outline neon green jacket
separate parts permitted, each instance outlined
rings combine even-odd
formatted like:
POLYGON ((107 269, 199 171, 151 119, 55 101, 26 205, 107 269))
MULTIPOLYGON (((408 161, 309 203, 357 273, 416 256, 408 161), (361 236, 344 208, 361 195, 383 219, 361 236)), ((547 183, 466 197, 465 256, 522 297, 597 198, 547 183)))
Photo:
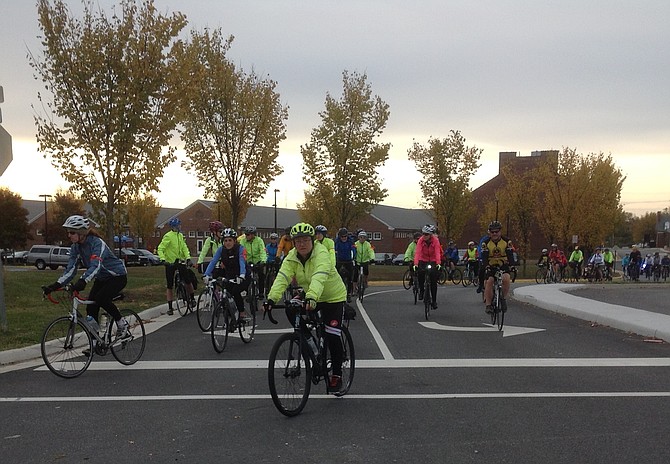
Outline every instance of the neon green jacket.
POLYGON ((405 252, 403 259, 404 262, 413 262, 416 248, 416 243, 413 239, 408 246, 405 252))
POLYGON ((251 241, 247 241, 246 236, 242 236, 239 240, 239 243, 245 247, 246 251, 247 263, 265 263, 267 260, 267 253, 263 239, 257 236, 251 241))
POLYGON ((369 241, 364 242, 356 241, 355 246, 357 251, 355 261, 357 264, 366 263, 375 259, 374 251, 369 241))
POLYGON ((336 260, 335 250, 334 247, 334 241, 328 237, 324 237, 322 241, 320 242, 328 251, 331 257, 331 259, 333 266, 335 266, 336 260))
POLYGON ((197 264, 203 263, 205 258, 211 249, 211 255, 212 257, 221 245, 222 247, 222 242, 217 241, 215 238, 210 236, 205 241, 197 262, 197 264))
POLYGON ((295 277, 297 282, 306 292, 306 298, 321 302, 333 303, 346 301, 347 292, 342 280, 331 261, 328 250, 320 242, 315 242, 310 256, 303 266, 294 247, 283 261, 276 278, 268 295, 268 299, 275 302, 280 301, 284 291, 295 277))
POLYGON ((174 263, 177 259, 182 260, 190 259, 190 252, 186 244, 185 239, 182 233, 171 230, 165 234, 157 248, 157 252, 160 259, 165 261, 168 263, 174 263))

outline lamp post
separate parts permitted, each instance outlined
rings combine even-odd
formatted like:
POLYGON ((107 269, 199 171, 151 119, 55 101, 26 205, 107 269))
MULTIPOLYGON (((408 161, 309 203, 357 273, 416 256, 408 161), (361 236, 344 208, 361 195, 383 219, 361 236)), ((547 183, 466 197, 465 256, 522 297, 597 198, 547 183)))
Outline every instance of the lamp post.
POLYGON ((281 191, 278 189, 274 189, 274 205, 273 203, 274 211, 274 227, 273 232, 277 234, 277 193, 281 191))
POLYGON ((52 196, 53 195, 45 194, 40 194, 39 197, 43 197, 44 199, 44 216, 45 226, 44 230, 45 244, 48 244, 48 231, 47 210, 47 198, 51 198, 52 196))

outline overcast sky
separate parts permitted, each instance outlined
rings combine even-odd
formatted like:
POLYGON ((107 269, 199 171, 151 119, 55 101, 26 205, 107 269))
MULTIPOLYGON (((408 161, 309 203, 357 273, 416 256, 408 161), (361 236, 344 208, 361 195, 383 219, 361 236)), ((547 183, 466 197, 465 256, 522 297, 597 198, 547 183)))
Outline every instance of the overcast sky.
MULTIPOLYGON (((670 1, 634 1, 421 1, 365 0, 351 1, 155 0, 160 12, 183 11, 190 22, 186 29, 219 28, 236 37, 229 55, 239 66, 275 80, 283 103, 289 106, 286 140, 280 145, 280 159, 286 172, 270 185, 269 192, 279 188, 278 206, 293 208, 303 197, 300 145, 308 142, 311 130, 319 124, 327 91, 338 99, 342 91, 342 70, 366 73, 373 92, 390 105, 390 120, 379 142, 392 142, 390 159, 381 172, 390 194, 384 204, 414 208, 420 201, 417 173, 406 155, 413 139, 425 145, 430 137, 445 138, 451 130, 459 130, 469 145, 484 149, 481 166, 470 183, 475 188, 497 174, 499 151, 514 151, 526 156, 535 150, 573 148, 582 153, 597 152, 610 153, 627 178, 623 191, 624 209, 640 214, 670 206, 670 45, 670 1)), ((0 180, 1 184, 31 200, 65 185, 56 171, 36 151, 32 108, 42 84, 35 81, 26 57, 28 50, 40 55, 35 1, 27 0, 0 0, 0 85, 4 86, 3 125, 14 137, 14 160, 0 180)), ((182 207, 205 195, 176 163, 167 168, 158 199, 164 207, 182 207)), ((100 0, 96 2, 109 12, 111 0, 100 0)), ((69 1, 73 11, 81 11, 80 1, 69 1)), ((272 205, 272 192, 258 204, 272 205)))

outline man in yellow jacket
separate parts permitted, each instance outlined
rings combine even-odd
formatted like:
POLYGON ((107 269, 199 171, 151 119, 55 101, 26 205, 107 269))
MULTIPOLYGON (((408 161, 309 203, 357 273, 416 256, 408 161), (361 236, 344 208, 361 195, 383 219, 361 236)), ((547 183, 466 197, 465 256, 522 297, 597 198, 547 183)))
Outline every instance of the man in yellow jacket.
POLYGON ((175 272, 179 268, 180 275, 185 283, 187 292, 189 297, 188 305, 195 307, 196 303, 194 297, 194 286, 195 274, 188 270, 186 266, 191 267, 190 253, 184 237, 180 230, 181 222, 179 218, 173 217, 168 223, 171 229, 163 237, 157 248, 159 258, 165 263, 167 288, 166 295, 168 306, 167 315, 173 315, 173 288, 175 272))
MULTIPOLYGON (((332 263, 328 250, 320 243, 315 241, 315 232, 314 227, 306 223, 298 223, 291 228, 291 236, 293 240, 294 247, 285 258, 269 293, 265 308, 270 308, 279 300, 294 278, 305 291, 305 301, 308 310, 319 310, 327 327, 326 336, 332 359, 333 374, 327 389, 332 392, 340 392, 342 385, 342 372, 343 352, 340 337, 344 313, 344 304, 347 294, 344 284, 332 263)), ((292 315, 287 313, 288 318, 292 321, 292 315)))

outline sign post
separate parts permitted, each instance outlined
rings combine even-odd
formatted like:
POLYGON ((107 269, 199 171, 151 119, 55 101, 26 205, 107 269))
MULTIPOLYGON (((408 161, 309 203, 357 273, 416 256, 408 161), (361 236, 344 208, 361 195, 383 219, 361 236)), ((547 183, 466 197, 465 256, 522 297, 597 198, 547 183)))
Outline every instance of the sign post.
MULTIPOLYGON (((0 176, 3 174, 13 159, 12 150, 12 142, 11 135, 0 125, 0 176)), ((4 297, 4 285, 3 281, 0 281, 0 331, 7 331, 7 324, 6 309, 4 297)), ((4 96, 3 87, 0 85, 0 103, 4 103, 4 96)), ((3 276, 3 267, 2 260, 0 260, 0 276, 3 276)), ((0 109, 0 123, 2 122, 2 114, 0 109)))

